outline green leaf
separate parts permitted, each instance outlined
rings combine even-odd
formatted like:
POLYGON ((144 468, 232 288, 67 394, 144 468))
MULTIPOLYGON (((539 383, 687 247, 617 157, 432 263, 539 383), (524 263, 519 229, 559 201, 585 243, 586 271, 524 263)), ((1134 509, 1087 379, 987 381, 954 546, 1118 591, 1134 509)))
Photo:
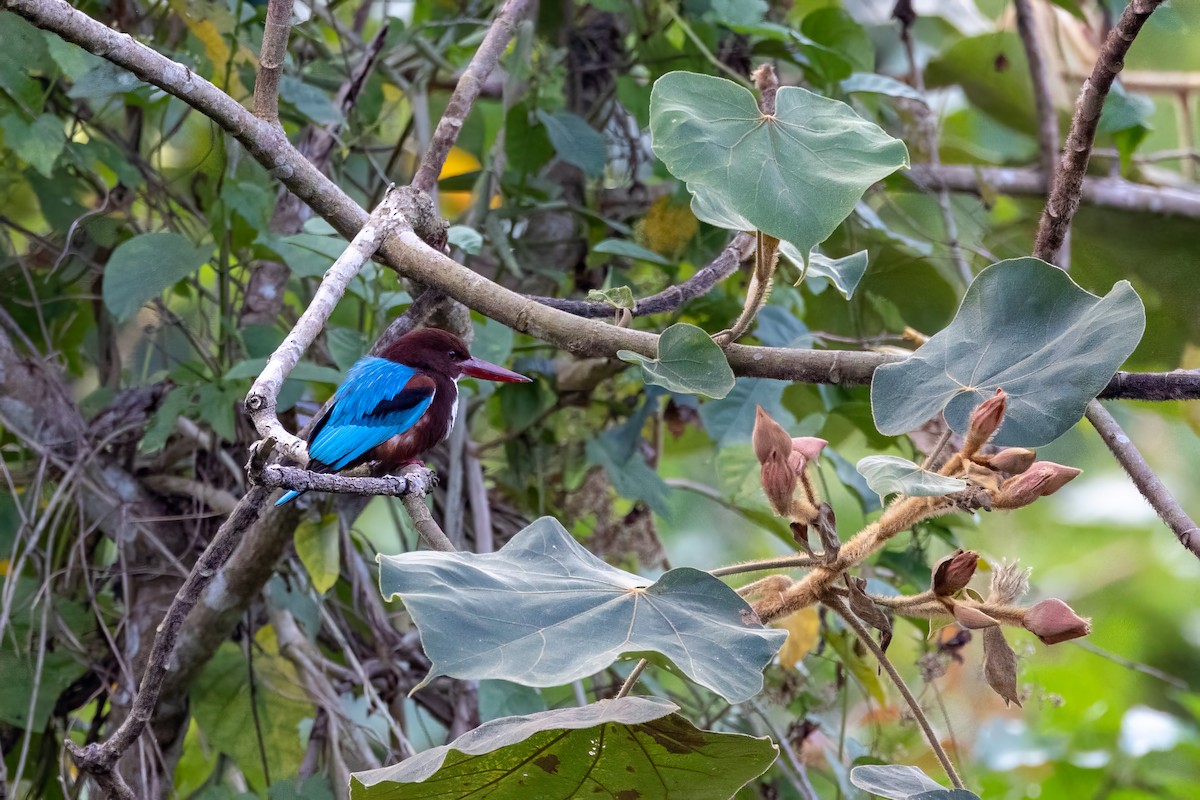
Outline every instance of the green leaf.
POLYGON ((66 652, 48 652, 43 655, 40 676, 37 672, 38 664, 38 653, 17 653, 10 642, 5 642, 4 647, 0 647, 0 674, 4 678, 0 683, 0 722, 35 732, 43 731, 60 695, 87 671, 85 666, 66 652), (37 697, 31 708, 30 700, 37 685, 37 697))
POLYGON ((979 799, 976 794, 963 790, 948 790, 929 777, 921 770, 914 766, 890 765, 855 766, 850 772, 850 781, 858 788, 890 800, 963 800, 979 799))
POLYGON ((789 384, 780 380, 748 378, 737 378, 735 388, 723 398, 702 404, 699 413, 705 429, 719 448, 738 441, 750 441, 755 421, 755 407, 761 405, 780 425, 789 430, 795 423, 794 417, 782 404, 783 393, 789 384))
POLYGON ((192 685, 190 692, 190 709, 208 744, 216 750, 230 756, 254 789, 265 789, 266 784, 262 766, 264 757, 273 773, 294 775, 304 755, 304 745, 298 729, 302 721, 313 716, 313 706, 296 699, 301 681, 291 664, 278 655, 272 629, 264 628, 255 636, 253 659, 254 675, 257 685, 252 693, 246 659, 239 645, 229 642, 223 644, 192 685), (258 724, 254 722, 251 708, 256 708, 258 724), (258 729, 262 731, 262 750, 259 745, 258 729))
POLYGON ((318 125, 334 125, 343 122, 342 112, 325 92, 315 86, 306 83, 294 76, 285 75, 280 78, 279 93, 282 99, 296 108, 301 114, 318 125))
POLYGON ((1037 134, 1031 77, 1023 46, 1018 35, 1009 30, 957 40, 929 63, 926 72, 926 83, 930 89, 956 85, 960 86, 972 104, 1008 128, 1032 135, 1037 134))
POLYGON ((780 241, 779 253, 802 271, 802 279, 815 278, 823 278, 829 280, 843 297, 849 301, 865 274, 868 264, 868 252, 863 250, 841 258, 830 258, 813 249, 809 254, 807 268, 800 251, 790 242, 780 241))
POLYGON ((847 93, 871 93, 882 94, 893 97, 912 100, 928 105, 925 96, 920 92, 907 84, 893 78, 871 72, 856 72, 840 82, 841 90, 847 93))
POLYGON ((423 551, 379 557, 381 591, 386 600, 400 595, 419 630, 432 667, 421 686, 441 674, 464 679, 498 678, 536 687, 556 686, 597 673, 624 654, 661 653, 689 678, 735 703, 751 698, 762 689, 762 672, 787 634, 760 626, 745 602, 731 588, 706 573, 690 568, 673 569, 654 582, 608 565, 582 547, 556 520, 545 516, 524 529, 495 554, 423 551))
POLYGON ((911 496, 942 496, 964 490, 967 486, 965 481, 931 472, 908 460, 897 456, 868 456, 858 461, 856 469, 865 478, 868 485, 881 499, 893 493, 911 496))
POLYGON ((449 244, 458 248, 470 255, 477 255, 481 251, 483 243, 483 236, 475 229, 462 225, 454 225, 449 228, 447 233, 449 244))
POLYGON ((0 118, 0 126, 4 131, 4 146, 48 179, 52 177, 54 164, 66 145, 62 119, 52 114, 44 114, 36 118, 31 122, 26 122, 20 114, 14 113, 0 118))
POLYGON ((302 277, 322 277, 332 264, 346 250, 347 242, 339 237, 302 233, 280 238, 272 238, 266 243, 296 275, 302 277))
MULTIPOLYGON (((289 380, 311 381, 324 383, 337 384, 341 383, 342 375, 338 370, 329 367, 317 365, 310 362, 300 361, 287 376, 289 380)), ((234 365, 221 379, 227 381, 248 378, 257 378, 267 363, 267 358, 245 359, 234 365)))
POLYGON ((307 518, 299 524, 294 533, 294 545, 298 556, 318 593, 323 594, 335 585, 339 576, 340 564, 339 531, 339 518, 335 515, 327 515, 319 519, 307 518))
POLYGON ((539 109, 536 113, 538 118, 542 123, 559 158, 578 167, 591 177, 602 176, 607 162, 607 149, 603 136, 583 119, 577 115, 566 112, 558 112, 551 114, 539 109))
POLYGON ((120 244, 111 255, 103 273, 102 294, 105 305, 117 319, 123 321, 133 316, 143 305, 200 268, 206 261, 212 249, 207 246, 194 244, 180 234, 169 232, 155 232, 136 236, 120 244))
POLYGON ((431 748, 394 766, 351 774, 351 800, 453 800, 466 797, 521 798, 560 800, 589 796, 651 800, 726 800, 764 771, 776 760, 778 749, 769 739, 699 730, 674 712, 678 708, 668 701, 644 697, 628 697, 487 722, 445 746, 431 748))
POLYGON ((702 17, 730 26, 749 26, 761 24, 769 8, 767 0, 709 0, 709 9, 702 17))
POLYGON ((868 72, 874 68, 874 49, 865 30, 851 15, 841 8, 827 7, 809 12, 801 21, 801 33, 812 41, 817 47, 802 47, 812 69, 827 81, 838 81, 849 77, 853 71, 868 72))
POLYGON ((1002 446, 1038 447, 1056 439, 1081 418, 1087 403, 1101 391, 1139 342, 1146 322, 1142 301, 1127 281, 1121 281, 1102 299, 1079 288, 1066 273, 1033 257, 998 262, 980 273, 968 289, 953 321, 902 362, 883 365, 876 371, 870 391, 876 427, 885 435, 897 435, 914 430, 944 410, 946 420, 957 433, 964 433, 971 410, 1001 387, 1009 394, 1007 413, 993 442, 1002 446))
POLYGON ((644 379, 647 384, 662 386, 673 392, 691 394, 700 394, 719 399, 727 395, 734 387, 735 377, 723 351, 701 328, 685 323, 678 323, 666 329, 660 336, 657 359, 651 359, 628 350, 618 350, 617 357, 629 363, 638 363, 642 365, 644 379))
POLYGON ((340 371, 344 373, 359 359, 367 354, 371 343, 366 335, 357 330, 336 326, 328 326, 325 331, 328 348, 331 356, 340 371))
POLYGON ((651 96, 651 125, 654 151, 674 176, 687 182, 697 217, 714 225, 744 230, 756 229, 791 243, 803 253, 825 240, 850 213, 869 186, 909 163, 906 146, 854 112, 848 105, 795 87, 783 87, 777 92, 775 116, 762 116, 752 92, 728 80, 686 72, 671 72, 656 81, 651 96))
POLYGON ((68 97, 75 100, 107 98, 115 94, 123 94, 147 85, 131 72, 107 61, 101 61, 77 79, 67 93, 68 97))
POLYGON ((590 290, 587 296, 588 300, 606 303, 617 309, 627 309, 632 311, 636 302, 631 289, 627 286, 619 286, 600 290, 590 290))
POLYGON ((593 247, 593 252, 621 256, 633 259, 642 260, 669 267, 675 263, 655 252, 626 239, 609 238, 602 241, 593 247))

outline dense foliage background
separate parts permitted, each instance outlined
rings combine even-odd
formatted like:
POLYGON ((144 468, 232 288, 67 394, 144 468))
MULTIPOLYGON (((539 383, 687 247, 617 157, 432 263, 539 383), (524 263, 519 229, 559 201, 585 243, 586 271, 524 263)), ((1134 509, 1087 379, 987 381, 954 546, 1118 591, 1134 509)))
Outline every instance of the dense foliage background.
MULTIPOLYGON (((85 797, 63 740, 94 738, 126 712, 156 629, 188 569, 246 488, 243 462, 256 434, 240 408, 250 386, 346 243, 213 123, 180 100, 11 13, 0 13, 0 631, 0 797, 85 797)), ((626 285, 639 298, 685 282, 720 254, 732 234, 695 219, 687 191, 650 149, 650 89, 661 75, 682 69, 748 83, 752 67, 772 61, 783 83, 843 101, 907 145, 912 166, 877 183, 821 249, 832 260, 867 251, 862 281, 847 289, 786 259, 745 343, 898 352, 949 325, 971 275, 997 260, 1029 255, 1043 200, 1033 89, 1012 6, 1002 2, 917 3, 911 28, 896 21, 890 2, 569 1, 535 3, 476 102, 441 174, 437 196, 455 258, 490 279, 531 296, 576 298, 626 285)), ((1090 426, 1082 422, 1038 455, 1085 471, 1056 496, 1014 512, 943 517, 892 540, 863 573, 879 593, 925 589, 933 562, 960 546, 981 552, 984 569, 1017 559, 1033 569, 1034 596, 1063 598, 1094 622, 1091 637, 1049 649, 1018 631, 1022 708, 1009 707, 982 681, 978 637, 897 619, 891 653, 972 789, 984 797, 1188 798, 1200 777, 1200 615, 1191 601, 1199 568, 1133 488, 1090 426)), ((399 499, 313 496, 307 504, 265 517, 252 530, 221 604, 202 603, 187 624, 153 724, 126 764, 147 797, 344 797, 350 772, 393 763, 493 719, 613 696, 633 661, 568 685, 537 690, 507 682, 438 680, 410 697, 429 665, 402 604, 380 600, 375 556, 416 549, 418 539, 399 499)), ((843 530, 854 532, 881 507, 853 466, 863 455, 892 454, 920 460, 937 435, 882 437, 872 419, 868 388, 743 378, 719 401, 647 387, 638 368, 613 358, 579 358, 460 307, 443 306, 432 321, 469 334, 473 353, 535 378, 529 385, 463 381, 464 409, 453 437, 427 460, 440 473, 433 514, 458 547, 487 553, 545 514, 606 561, 653 578, 671 566, 712 567, 796 550, 786 523, 771 516, 750 439, 758 403, 792 434, 829 440, 814 473, 843 530)), ((1102 117, 1090 175, 1101 180, 1076 217, 1069 252, 1072 279, 1097 295, 1129 279, 1147 307, 1147 331, 1123 370, 1158 371, 1200 367, 1196 94, 1200 92, 1200 5, 1179 2, 1159 8, 1140 35, 1102 117)), ((389 183, 408 184, 459 75, 489 27, 489 2, 376 2, 299 3, 278 89, 283 131, 364 208, 374 208, 389 183)), ((786 753, 740 797, 863 796, 847 778, 853 764, 908 763, 940 776, 927 743, 873 660, 832 617, 813 608, 790 619, 785 653, 766 670, 766 693, 735 706, 653 664, 641 680, 703 728, 772 737, 786 753)), ((255 1, 137 3, 79 2, 78 9, 156 48, 249 106, 268 7, 255 1)), ((280 396, 285 425, 299 429, 418 291, 381 265, 367 264, 280 396)), ((1187 511, 1199 515, 1200 414, 1195 403, 1121 401, 1109 406, 1187 511)), ((1066 0, 1031 4, 1062 124, 1120 6, 1066 0)), ((749 267, 668 312, 616 321, 656 333, 682 321, 716 334, 739 317, 749 267)))

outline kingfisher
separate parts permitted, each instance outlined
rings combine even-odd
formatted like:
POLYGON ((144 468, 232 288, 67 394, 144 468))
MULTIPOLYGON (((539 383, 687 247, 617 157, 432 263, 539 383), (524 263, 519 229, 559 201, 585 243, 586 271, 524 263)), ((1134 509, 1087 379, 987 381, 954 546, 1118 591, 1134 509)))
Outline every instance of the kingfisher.
MULTIPOLYGON (((389 470, 411 462, 449 436, 458 411, 457 381, 463 376, 502 382, 528 382, 532 379, 470 355, 467 346, 459 337, 440 329, 426 328, 409 332, 381 351, 379 356, 364 356, 353 365, 325 411, 313 424, 308 441, 309 471, 324 473, 343 471, 373 459, 389 470)), ((274 505, 286 504, 304 492, 292 490, 285 493, 274 505)))

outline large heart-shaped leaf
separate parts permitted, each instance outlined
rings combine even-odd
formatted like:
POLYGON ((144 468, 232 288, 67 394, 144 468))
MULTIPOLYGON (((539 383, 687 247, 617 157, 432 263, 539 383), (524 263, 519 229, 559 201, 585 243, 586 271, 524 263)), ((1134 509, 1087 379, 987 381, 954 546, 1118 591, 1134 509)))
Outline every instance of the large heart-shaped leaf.
POLYGON ((726 396, 734 387, 735 377, 724 353, 703 329, 684 323, 678 323, 666 329, 659 338, 657 359, 651 359, 629 350, 618 350, 616 354, 621 360, 642 365, 644 379, 647 384, 662 386, 673 392, 704 395, 718 399, 726 396))
POLYGON ((865 478, 870 489, 882 498, 894 493, 912 496, 942 496, 964 490, 967 486, 966 482, 960 479, 945 476, 926 470, 909 460, 895 456, 868 456, 857 462, 856 469, 865 478))
POLYGON ((678 707, 664 700, 641 697, 628 697, 487 722, 449 744, 427 750, 395 766, 352 774, 351 797, 355 800, 452 800, 465 797, 534 798, 541 800, 567 800, 578 797, 639 798, 643 800, 725 800, 772 765, 779 750, 769 739, 699 730, 674 712, 678 707))
POLYGON ((440 674, 465 679, 497 678, 544 688, 569 683, 602 670, 623 654, 658 653, 671 660, 689 678, 735 703, 749 699, 762 690, 762 671, 781 645, 786 634, 761 626, 746 603, 728 586, 704 572, 689 568, 673 569, 654 582, 608 565, 582 547, 556 520, 546 517, 535 521, 497 552, 491 554, 420 552, 381 557, 381 591, 386 599, 400 595, 419 630, 432 666, 422 685, 440 674))
POLYGON ((657 80, 651 94, 650 112, 653 149, 672 174, 686 182, 693 195, 693 210, 700 219, 718 226, 742 230, 756 229, 793 244, 803 253, 826 239, 850 213, 869 186, 909 163, 906 147, 845 104, 793 86, 777 90, 775 115, 763 115, 752 92, 729 80, 687 72, 670 72, 657 80))
POLYGON ((914 430, 942 411, 954 431, 964 434, 970 411, 1001 387, 1008 395, 1008 411, 993 442, 1005 446, 1037 447, 1054 440, 1081 418, 1087 403, 1101 391, 1139 342, 1146 322, 1142 302, 1128 282, 1120 281, 1103 299, 1078 287, 1066 273, 1034 257, 997 262, 980 273, 968 289, 954 320, 903 361, 878 367, 870 389, 876 426, 884 435, 898 435, 914 430))

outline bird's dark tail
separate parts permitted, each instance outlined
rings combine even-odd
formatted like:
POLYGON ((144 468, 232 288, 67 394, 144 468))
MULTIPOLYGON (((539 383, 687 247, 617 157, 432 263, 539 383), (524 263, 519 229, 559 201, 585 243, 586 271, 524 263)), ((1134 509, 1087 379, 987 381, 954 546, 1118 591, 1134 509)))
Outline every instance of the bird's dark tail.
POLYGON ((275 506, 280 506, 288 503, 297 497, 305 493, 304 491, 298 491, 292 490, 287 492, 274 503, 275 506))

